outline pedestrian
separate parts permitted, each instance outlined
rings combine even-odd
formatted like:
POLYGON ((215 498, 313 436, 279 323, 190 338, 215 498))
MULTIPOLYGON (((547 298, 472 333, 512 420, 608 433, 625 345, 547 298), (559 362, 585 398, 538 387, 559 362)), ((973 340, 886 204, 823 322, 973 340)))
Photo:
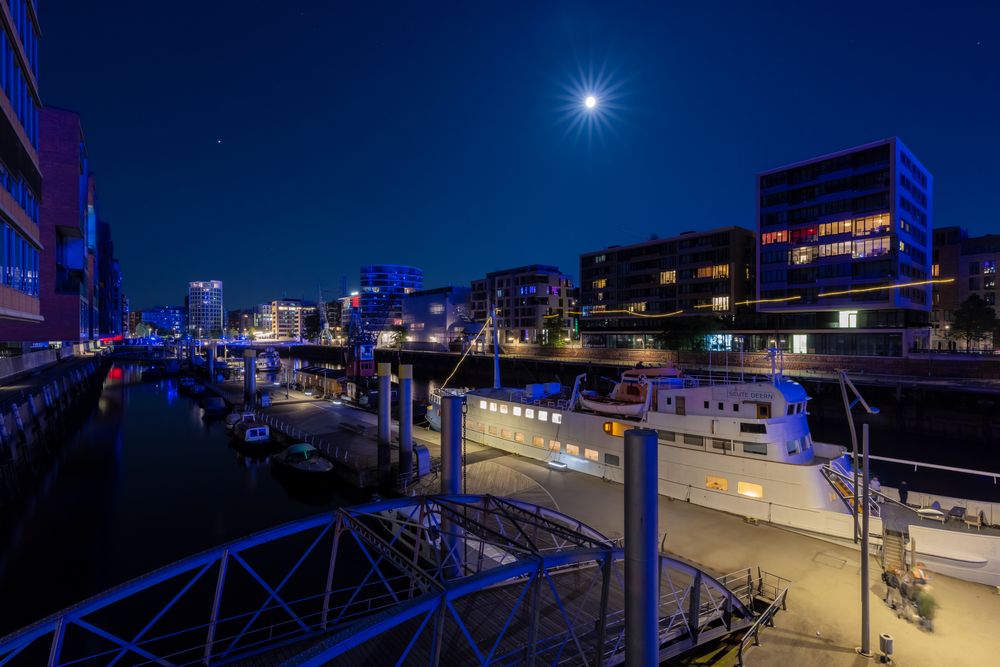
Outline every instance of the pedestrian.
POLYGON ((908 492, 908 483, 904 480, 900 482, 898 490, 899 494, 900 502, 905 505, 907 504, 908 492))
POLYGON ((876 502, 881 502, 881 484, 879 479, 877 476, 873 476, 870 482, 870 492, 874 495, 876 502))

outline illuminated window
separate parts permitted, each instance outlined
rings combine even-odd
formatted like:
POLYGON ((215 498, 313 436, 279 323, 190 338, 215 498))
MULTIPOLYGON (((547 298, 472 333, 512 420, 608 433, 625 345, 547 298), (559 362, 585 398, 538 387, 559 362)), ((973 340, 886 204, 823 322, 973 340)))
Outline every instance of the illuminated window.
POLYGON ((857 328, 857 319, 858 311, 854 310, 850 311, 838 311, 838 323, 840 328, 857 328))
POLYGON ((602 263, 606 261, 606 255, 602 254, 594 257, 594 260, 593 260, 595 264, 602 263))
POLYGON ((516 416, 521 416, 522 412, 522 410, 520 406, 514 406, 513 409, 513 415, 516 416))
POLYGON ((696 278, 711 278, 713 271, 713 267, 709 266, 699 267, 696 272, 696 278))
POLYGON ((607 278, 602 278, 593 281, 592 284, 593 289, 602 289, 606 287, 607 283, 607 278))
POLYGON ((799 451, 799 444, 801 440, 797 439, 786 441, 786 450, 789 455, 793 455, 799 451))
POLYGON ((501 403, 499 407, 499 410, 501 414, 508 414, 509 410, 508 405, 506 404, 501 403))
POLYGON ((561 450, 561 445, 559 441, 555 440, 549 440, 549 450, 557 452, 561 450))
POLYGON ((804 354, 808 352, 807 339, 807 334, 792 334, 792 352, 796 354, 804 354))
POLYGON ((489 402, 489 411, 493 412, 497 412, 497 403, 493 402, 489 402))
POLYGON ((718 279, 725 278, 729 277, 729 264, 715 265, 712 270, 712 277, 718 279))
POLYGON ((758 484, 740 481, 738 484, 738 493, 741 495, 753 498, 763 498, 763 490, 762 486, 758 484))
POLYGON ((626 425, 618 422, 608 421, 603 424, 603 431, 607 434, 619 437, 623 437, 626 430, 626 425))
POLYGON ((534 409, 530 408, 526 408, 524 413, 525 417, 529 419, 533 419, 534 417, 534 409))
POLYGON ((890 249, 890 237, 880 237, 854 241, 853 244, 853 257, 860 258, 880 256, 889 253, 890 249))
POLYGON ((629 303, 627 309, 631 312, 645 312, 647 308, 647 302, 636 302, 634 303, 629 303))
POLYGON ((511 430, 507 429, 501 429, 500 432, 500 437, 507 439, 512 439, 513 437, 513 433, 511 430))
POLYGON ((487 409, 487 403, 485 400, 481 400, 480 402, 479 400, 479 408, 484 410, 487 409))
POLYGON ((933 264, 931 274, 933 278, 936 278, 940 276, 940 265, 938 264, 933 264))
POLYGON ((729 296, 716 296, 712 298, 712 311, 725 311, 729 310, 729 296))
POLYGON ((597 462, 599 459, 599 455, 598 451, 593 449, 585 448, 584 453, 585 458, 588 460, 597 462))
POLYGON ((488 433, 491 435, 497 435, 497 427, 494 425, 489 425, 488 428, 488 433))
POLYGON ((676 283, 676 270, 670 270, 668 271, 660 271, 660 285, 672 284, 676 283))
POLYGON ((568 455, 579 456, 579 447, 575 445, 567 443, 565 451, 568 455))
POLYGON ((788 234, 787 230, 779 230, 781 231, 767 232, 761 235, 761 245, 767 245, 775 243, 784 243, 788 241, 788 234))
POLYGON ((728 480, 725 478, 714 476, 707 476, 705 486, 709 489, 721 491, 728 491, 728 480))
POLYGON ((982 266, 984 274, 996 274, 996 261, 992 260, 985 260, 982 266))
POLYGON ((552 423, 561 424, 562 419, 561 418, 561 414, 559 413, 553 413, 551 419, 552 423))
POLYGON ((819 255, 819 246, 803 246, 792 249, 790 256, 790 260, 793 265, 798 265, 810 263, 816 260, 819 255))
POLYGON ((539 410, 538 413, 538 420, 543 422, 548 420, 548 413, 547 411, 539 410))
POLYGON ((515 432, 514 435, 514 439, 516 442, 523 443, 525 442, 525 437, 523 433, 521 432, 515 432))
POLYGON ((543 437, 535 435, 537 436, 533 436, 532 442, 533 446, 541 448, 545 446, 545 441, 543 437))

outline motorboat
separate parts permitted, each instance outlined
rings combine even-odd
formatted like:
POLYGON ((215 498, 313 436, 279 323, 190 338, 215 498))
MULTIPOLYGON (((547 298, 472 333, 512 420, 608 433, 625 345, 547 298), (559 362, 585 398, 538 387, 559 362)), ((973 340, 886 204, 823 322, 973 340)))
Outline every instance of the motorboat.
POLYGON ((279 371, 282 365, 279 353, 274 347, 268 347, 256 358, 256 368, 258 372, 270 373, 279 371))
POLYGON ((234 434, 241 443, 262 445, 270 443, 270 428, 266 423, 250 420, 237 422, 233 430, 234 434))
POLYGON ((297 443, 290 446, 283 451, 271 457, 272 463, 290 470, 303 473, 318 474, 329 473, 333 468, 332 462, 323 457, 317 448, 307 443, 297 443))
POLYGON ((646 412, 654 392, 660 387, 683 386, 680 372, 673 366, 659 368, 642 367, 625 371, 622 375, 620 382, 616 382, 611 392, 604 397, 593 392, 580 392, 578 401, 582 409, 608 415, 627 417, 638 417, 646 412))
POLYGON ((233 411, 225 417, 225 426, 227 430, 233 430, 237 424, 242 421, 252 421, 257 417, 253 411, 233 411))

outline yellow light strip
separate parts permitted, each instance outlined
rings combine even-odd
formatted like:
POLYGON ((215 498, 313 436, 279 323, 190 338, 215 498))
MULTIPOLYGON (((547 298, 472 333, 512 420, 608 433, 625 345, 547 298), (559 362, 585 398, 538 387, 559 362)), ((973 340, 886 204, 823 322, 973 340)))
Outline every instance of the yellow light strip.
POLYGON ((921 281, 863 288, 855 288, 833 292, 821 293, 816 296, 820 297, 837 296, 857 293, 861 293, 910 287, 922 286, 932 284, 945 284, 954 282, 955 278, 947 278, 943 279, 933 279, 921 281))

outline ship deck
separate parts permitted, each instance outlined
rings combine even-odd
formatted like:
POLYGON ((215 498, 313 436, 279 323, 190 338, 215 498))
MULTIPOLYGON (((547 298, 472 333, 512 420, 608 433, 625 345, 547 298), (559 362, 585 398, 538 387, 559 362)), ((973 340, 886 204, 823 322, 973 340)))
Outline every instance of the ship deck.
POLYGON ((990 526, 985 523, 979 527, 967 525, 962 518, 948 515, 949 508, 942 508, 944 521, 921 517, 915 507, 901 505, 895 502, 882 502, 880 506, 880 514, 884 528, 897 532, 903 533, 908 532, 908 526, 915 525, 957 532, 986 535, 1000 537, 1000 527, 990 526))

